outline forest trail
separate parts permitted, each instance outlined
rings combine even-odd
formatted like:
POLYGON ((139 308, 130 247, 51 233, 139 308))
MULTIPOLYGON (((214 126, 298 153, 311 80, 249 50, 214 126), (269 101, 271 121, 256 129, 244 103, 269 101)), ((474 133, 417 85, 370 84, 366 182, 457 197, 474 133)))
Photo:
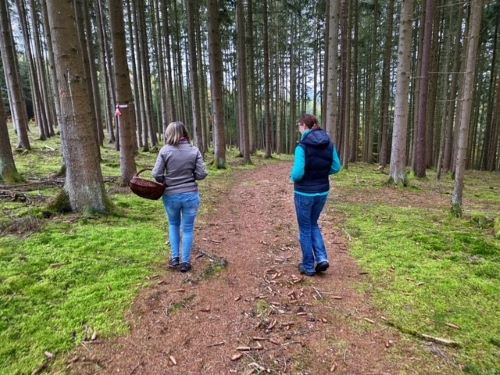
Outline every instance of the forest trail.
MULTIPOLYGON (((153 280, 150 286, 141 292, 130 313, 131 332, 128 336, 105 340, 99 340, 83 345, 69 358, 68 371, 75 374, 240 374, 261 373, 284 374, 369 374, 430 373, 414 342, 403 338, 395 329, 385 325, 367 295, 356 291, 355 285, 366 278, 348 252, 345 238, 339 228, 337 216, 322 214, 321 221, 331 265, 327 273, 310 278, 298 274, 297 265, 301 259, 293 200, 293 185, 287 182, 291 163, 273 163, 269 166, 236 174, 235 181, 212 211, 198 218, 193 256, 193 271, 187 274, 166 270, 153 280), (213 267, 222 258, 228 261, 223 270, 213 267)), ((335 193, 328 204, 335 205, 335 193)))

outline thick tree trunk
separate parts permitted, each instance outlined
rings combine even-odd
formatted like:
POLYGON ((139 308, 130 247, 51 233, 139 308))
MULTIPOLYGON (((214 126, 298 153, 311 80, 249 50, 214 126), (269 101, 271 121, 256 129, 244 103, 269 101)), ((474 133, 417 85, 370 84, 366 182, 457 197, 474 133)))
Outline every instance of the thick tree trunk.
POLYGON ((413 8, 413 0, 403 0, 401 10, 398 51, 398 61, 396 89, 394 123, 392 139, 390 170, 390 180, 396 184, 401 184, 406 185, 407 181, 406 176, 406 158, 408 115, 408 101, 409 81, 411 73, 411 64, 410 60, 411 54, 411 45, 412 37, 411 33, 413 8))
POLYGON ((454 190, 452 196, 452 212, 456 215, 462 215, 462 198, 464 183, 464 176, 467 152, 468 131, 469 129, 474 89, 474 81, 476 66, 476 58, 479 41, 479 33, 481 24, 482 8, 483 0, 475 0, 471 5, 471 21, 468 34, 468 42, 466 56, 466 65, 463 89, 464 94, 460 114, 460 125, 457 149, 454 190))
POLYGON ((13 156, 11 145, 10 145, 8 129, 5 116, 3 99, 0 95, 0 182, 9 184, 18 182, 22 180, 16 169, 15 162, 13 156))
POLYGON ((63 154, 66 166, 66 179, 64 188, 68 196, 72 209, 76 211, 84 211, 88 210, 104 212, 108 209, 102 176, 98 156, 98 152, 90 119, 90 113, 89 94, 85 80, 83 64, 83 58, 78 47, 79 41, 74 20, 74 9, 72 0, 47 0, 47 6, 55 58, 59 94, 61 99, 61 134, 63 154))
POLYGON ((110 26, 114 68, 117 106, 117 122, 119 129, 120 157, 120 168, 122 185, 127 185, 136 172, 136 166, 134 158, 134 131, 135 127, 133 123, 135 119, 133 100, 130 82, 130 76, 127 61, 125 35, 123 16, 122 4, 121 0, 109 0, 110 16, 110 26))
MULTIPOLYGON (((18 138, 18 147, 27 150, 31 149, 27 131, 28 127, 28 119, 25 102, 22 95, 21 82, 15 48, 13 44, 11 25, 6 1, 0 1, 0 51, 2 59, 4 74, 11 106, 11 112, 18 138)), ((2 117, 1 121, 6 120, 2 117)))
POLYGON ((225 156, 225 124, 223 98, 223 74, 222 53, 220 43, 219 16, 218 0, 208 0, 208 15, 207 19, 209 60, 210 72, 210 77, 212 100, 212 110, 214 146, 214 158, 216 168, 225 168, 226 159, 225 156))

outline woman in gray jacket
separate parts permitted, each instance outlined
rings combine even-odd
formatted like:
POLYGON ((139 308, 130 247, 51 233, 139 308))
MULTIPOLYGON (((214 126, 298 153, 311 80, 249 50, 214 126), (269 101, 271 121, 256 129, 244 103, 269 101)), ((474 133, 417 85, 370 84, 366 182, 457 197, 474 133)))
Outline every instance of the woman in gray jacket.
POLYGON ((173 269, 180 269, 181 273, 191 270, 191 249, 194 237, 194 225, 200 204, 200 196, 196 180, 202 180, 208 175, 200 150, 191 144, 186 127, 181 121, 169 123, 165 131, 165 141, 166 145, 162 147, 158 155, 152 174, 157 181, 166 185, 163 197, 163 201, 169 223, 169 238, 171 249, 171 258, 168 266, 173 269), (182 254, 180 254, 181 239, 182 237, 182 254))

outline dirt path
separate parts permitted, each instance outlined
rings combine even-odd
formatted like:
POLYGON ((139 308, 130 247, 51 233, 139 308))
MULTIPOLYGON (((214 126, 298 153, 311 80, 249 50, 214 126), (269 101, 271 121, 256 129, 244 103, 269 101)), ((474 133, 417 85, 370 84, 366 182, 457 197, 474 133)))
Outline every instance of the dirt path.
POLYGON ((129 336, 87 344, 79 349, 68 367, 70 373, 149 374, 240 374, 255 373, 292 374, 372 374, 428 373, 417 354, 414 344, 401 338, 395 330, 380 323, 380 313, 373 308, 367 296, 354 291, 355 284, 365 277, 347 251, 344 237, 335 229, 336 217, 321 217, 332 266, 325 275, 304 279, 297 271, 300 254, 297 238, 297 228, 293 204, 292 185, 287 183, 290 164, 273 165, 239 175, 238 180, 213 212, 198 220, 193 260, 193 272, 185 274, 165 270, 150 288, 143 291, 136 301, 130 314, 131 332, 129 336), (227 267, 220 271, 215 266, 220 256, 228 261, 227 267), (237 347, 249 347, 248 351, 238 351, 237 347), (232 360, 239 353, 241 358, 232 360))

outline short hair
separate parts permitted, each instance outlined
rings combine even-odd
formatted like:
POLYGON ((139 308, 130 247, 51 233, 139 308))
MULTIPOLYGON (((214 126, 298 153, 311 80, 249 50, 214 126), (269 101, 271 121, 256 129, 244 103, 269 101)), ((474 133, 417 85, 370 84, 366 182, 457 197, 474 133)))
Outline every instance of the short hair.
POLYGON ((185 126, 182 122, 178 121, 173 122, 169 123, 165 131, 165 143, 169 145, 176 145, 180 142, 182 138, 186 138, 189 142, 189 135, 187 130, 185 126))
POLYGON ((300 123, 305 125, 308 129, 318 128, 320 127, 317 118, 313 115, 309 114, 305 114, 301 117, 300 122, 300 123))

